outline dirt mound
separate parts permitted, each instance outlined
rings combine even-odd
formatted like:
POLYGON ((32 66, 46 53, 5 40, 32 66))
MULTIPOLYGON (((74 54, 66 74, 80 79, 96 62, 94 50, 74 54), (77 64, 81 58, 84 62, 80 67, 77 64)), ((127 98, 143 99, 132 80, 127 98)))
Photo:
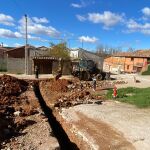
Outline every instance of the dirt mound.
POLYGON ((27 96, 22 94, 28 89, 28 82, 24 81, 25 80, 20 80, 14 77, 6 75, 4 75, 0 77, 0 148, 1 146, 1 142, 5 140, 10 138, 11 136, 16 134, 21 129, 26 126, 26 120, 22 117, 25 116, 31 115, 35 113, 35 111, 31 106, 29 100, 27 96))
POLYGON ((82 91, 74 92, 68 95, 64 95, 60 96, 58 100, 55 102, 54 107, 58 107, 59 108, 64 107, 66 108, 81 104, 92 104, 98 101, 98 100, 102 100, 105 98, 101 97, 103 96, 99 97, 95 95, 93 95, 88 91, 84 90, 82 91))
POLYGON ((67 92, 68 88, 68 85, 72 83, 72 82, 65 79, 60 79, 58 80, 52 80, 51 82, 50 89, 48 90, 52 91, 63 92, 67 92))
POLYGON ((21 93, 27 89, 28 83, 25 81, 17 79, 17 78, 6 75, 4 75, 0 77, 0 95, 3 96, 9 96, 9 95, 13 96, 17 96, 21 93))
MULTIPOLYGON (((101 96, 97 94, 92 94, 93 92, 92 88, 92 84, 91 82, 83 81, 79 81, 60 79, 61 80, 44 81, 40 82, 40 90, 46 102, 49 107, 58 107, 56 108, 66 107, 66 108, 81 104, 85 104, 94 103, 97 101, 100 101, 105 100, 105 99, 103 95, 101 96)), ((110 86, 111 85, 105 82, 98 82, 96 87, 101 89, 103 87, 105 88, 110 86)))

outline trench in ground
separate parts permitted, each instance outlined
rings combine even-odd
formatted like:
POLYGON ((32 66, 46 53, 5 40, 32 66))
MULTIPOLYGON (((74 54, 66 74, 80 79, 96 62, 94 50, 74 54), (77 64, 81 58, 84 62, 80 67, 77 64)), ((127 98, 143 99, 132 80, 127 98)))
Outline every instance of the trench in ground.
POLYGON ((79 150, 79 149, 75 143, 71 142, 68 136, 64 130, 61 125, 57 120, 52 111, 52 109, 47 106, 46 103, 43 98, 40 91, 39 86, 40 85, 34 85, 34 90, 35 94, 39 101, 40 105, 42 109, 45 114, 45 115, 48 119, 49 124, 52 129, 54 135, 57 139, 61 150, 79 150))

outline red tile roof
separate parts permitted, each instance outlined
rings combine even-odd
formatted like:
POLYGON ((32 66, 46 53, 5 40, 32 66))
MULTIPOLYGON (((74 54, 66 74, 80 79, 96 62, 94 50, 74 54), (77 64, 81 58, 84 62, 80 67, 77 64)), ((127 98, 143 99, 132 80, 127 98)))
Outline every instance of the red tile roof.
POLYGON ((118 57, 139 57, 150 58, 150 50, 136 50, 138 51, 130 52, 120 52, 113 55, 113 56, 118 57))

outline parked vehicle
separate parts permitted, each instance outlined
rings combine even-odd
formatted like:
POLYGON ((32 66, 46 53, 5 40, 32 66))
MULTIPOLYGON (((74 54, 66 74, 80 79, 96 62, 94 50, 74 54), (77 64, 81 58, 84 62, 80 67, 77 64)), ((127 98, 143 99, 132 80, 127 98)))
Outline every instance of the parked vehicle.
POLYGON ((73 61, 73 69, 72 73, 75 77, 79 77, 80 80, 91 80, 93 76, 96 76, 97 80, 101 80, 108 79, 110 78, 110 74, 109 72, 107 73, 102 71, 102 69, 97 67, 97 65, 93 60, 79 59, 81 60, 73 61))

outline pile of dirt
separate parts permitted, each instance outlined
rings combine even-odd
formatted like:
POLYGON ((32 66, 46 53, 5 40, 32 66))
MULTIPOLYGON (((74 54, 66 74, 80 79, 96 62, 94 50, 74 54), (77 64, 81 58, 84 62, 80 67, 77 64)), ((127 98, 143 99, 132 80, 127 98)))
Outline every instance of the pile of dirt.
POLYGON ((26 81, 17 79, 17 78, 6 75, 4 75, 0 77, 0 95, 1 97, 8 96, 17 96, 21 93, 27 89, 28 83, 26 81))
MULTIPOLYGON (((87 104, 95 102, 96 100, 99 101, 99 100, 101 101, 105 100, 105 99, 104 95, 94 94, 93 93, 93 89, 92 82, 90 81, 81 81, 73 80, 59 79, 59 80, 43 81, 40 84, 40 88, 42 95, 44 98, 48 106, 49 105, 50 107, 54 107, 52 106, 59 108, 64 107, 66 108, 81 104, 87 104)), ((113 83, 109 81, 101 81, 97 82, 97 90, 100 91, 106 89, 113 88, 113 83)))
POLYGON ((22 117, 27 116, 34 114, 35 112, 36 114, 36 110, 32 108, 29 101, 27 96, 22 94, 29 88, 29 85, 27 81, 17 79, 17 78, 6 75, 4 75, 0 77, 0 148, 2 142, 8 139, 12 136, 16 134, 28 124, 28 121, 27 121, 22 117))
POLYGON ((66 87, 70 84, 72 84, 72 82, 68 80, 64 79, 59 80, 61 79, 57 80, 52 80, 51 82, 50 89, 48 90, 52 91, 63 92, 67 92, 68 91, 68 87, 66 87))
POLYGON ((64 95, 60 96, 58 100, 55 102, 54 107, 62 108, 63 107, 67 108, 70 107, 81 104, 91 104, 95 102, 94 100, 101 100, 103 99, 102 95, 101 97, 95 96, 97 95, 92 95, 89 91, 85 90, 82 91, 74 92, 68 95, 64 95))

